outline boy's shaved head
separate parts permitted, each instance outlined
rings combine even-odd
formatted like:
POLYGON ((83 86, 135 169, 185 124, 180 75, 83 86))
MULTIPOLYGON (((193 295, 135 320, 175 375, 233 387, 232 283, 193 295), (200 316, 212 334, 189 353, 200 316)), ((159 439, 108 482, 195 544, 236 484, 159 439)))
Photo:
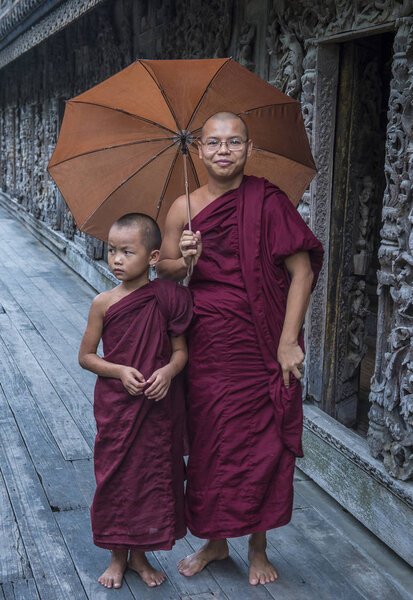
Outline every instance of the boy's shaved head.
POLYGON ((246 139, 249 139, 249 135, 247 126, 243 119, 238 115, 232 112, 228 111, 221 111, 214 114, 207 119, 204 123, 201 130, 201 138, 203 134, 205 126, 209 121, 214 120, 218 120, 222 121, 233 120, 235 119, 240 121, 242 123, 245 133, 246 139))
POLYGON ((119 218, 118 220, 113 223, 112 227, 127 227, 135 225, 138 227, 141 233, 141 240, 148 252, 155 250, 159 250, 162 242, 161 233, 158 225, 154 219, 147 215, 142 213, 129 213, 119 218))

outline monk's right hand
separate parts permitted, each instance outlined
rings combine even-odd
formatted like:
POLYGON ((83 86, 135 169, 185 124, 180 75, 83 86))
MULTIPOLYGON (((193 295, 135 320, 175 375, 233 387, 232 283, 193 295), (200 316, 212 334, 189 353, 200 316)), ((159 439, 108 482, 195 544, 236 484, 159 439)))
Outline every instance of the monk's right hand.
POLYGON ((135 396, 142 394, 143 390, 147 384, 143 375, 136 368, 125 366, 121 366, 120 378, 123 385, 130 395, 135 396))
POLYGON ((193 232, 188 230, 184 230, 181 236, 179 244, 179 248, 182 255, 184 259, 186 265, 189 266, 191 261, 191 257, 193 257, 193 267, 197 264, 199 258, 202 252, 202 240, 200 231, 193 232))

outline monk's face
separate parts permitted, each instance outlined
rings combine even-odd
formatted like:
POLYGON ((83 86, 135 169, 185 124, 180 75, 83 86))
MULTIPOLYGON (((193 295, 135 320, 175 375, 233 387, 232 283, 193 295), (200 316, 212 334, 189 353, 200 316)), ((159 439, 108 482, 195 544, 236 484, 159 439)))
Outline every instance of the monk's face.
POLYGON ((155 264, 159 256, 159 250, 149 251, 142 242, 142 234, 139 226, 135 224, 124 226, 115 225, 110 228, 108 239, 108 262, 110 269, 117 279, 121 281, 129 281, 136 280, 147 277, 150 264, 155 264))
POLYGON ((244 124, 238 119, 225 119, 223 120, 214 118, 207 121, 204 126, 200 143, 199 144, 199 156, 203 161, 209 176, 218 179, 232 179, 244 171, 245 163, 252 150, 252 141, 247 139, 244 124), (240 143, 240 148, 234 149, 235 144, 240 143))

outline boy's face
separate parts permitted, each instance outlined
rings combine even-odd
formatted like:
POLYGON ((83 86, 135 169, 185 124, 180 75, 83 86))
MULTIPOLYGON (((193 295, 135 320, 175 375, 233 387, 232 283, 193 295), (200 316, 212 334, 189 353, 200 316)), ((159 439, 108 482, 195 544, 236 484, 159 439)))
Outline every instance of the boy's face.
POLYGON ((109 231, 108 242, 108 262, 110 269, 117 279, 121 281, 128 281, 146 276, 150 265, 155 264, 159 257, 159 249, 149 252, 142 242, 140 229, 138 225, 123 226, 113 225, 109 231))

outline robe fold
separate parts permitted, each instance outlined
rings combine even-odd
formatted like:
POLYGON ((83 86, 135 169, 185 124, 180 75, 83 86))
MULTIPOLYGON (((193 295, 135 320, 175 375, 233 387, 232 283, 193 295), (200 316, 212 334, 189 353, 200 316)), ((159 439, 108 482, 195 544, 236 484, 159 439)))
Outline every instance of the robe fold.
MULTIPOLYGON (((194 535, 203 538, 235 537, 284 525, 291 519, 295 457, 302 456, 302 394, 300 382, 291 375, 290 388, 283 386, 281 369, 276 357, 284 319, 290 278, 283 259, 303 249, 309 253, 315 284, 322 265, 323 248, 284 193, 266 180, 246 175, 239 187, 216 199, 193 219, 193 230, 201 230, 203 250, 190 282, 194 306, 194 315, 189 334, 188 392, 187 403, 190 452, 187 473, 186 514, 188 527, 194 535)), ((303 347, 303 338, 300 334, 299 344, 303 347)))
MULTIPOLYGON (((97 429, 94 453, 95 474, 97 486, 91 510, 93 538, 96 545, 107 549, 126 548, 145 551, 170 549, 176 540, 186 535, 184 512, 184 475, 183 448, 185 413, 182 379, 179 374, 171 383, 167 396, 157 403, 143 395, 130 396, 119 379, 98 377, 95 388, 94 407, 97 429)), ((191 301, 189 291, 174 282, 155 280, 134 291, 110 307, 104 318, 102 339, 105 361, 135 367, 148 379, 153 372, 169 362, 171 354, 170 336, 179 336, 187 329, 192 316, 191 301)))

